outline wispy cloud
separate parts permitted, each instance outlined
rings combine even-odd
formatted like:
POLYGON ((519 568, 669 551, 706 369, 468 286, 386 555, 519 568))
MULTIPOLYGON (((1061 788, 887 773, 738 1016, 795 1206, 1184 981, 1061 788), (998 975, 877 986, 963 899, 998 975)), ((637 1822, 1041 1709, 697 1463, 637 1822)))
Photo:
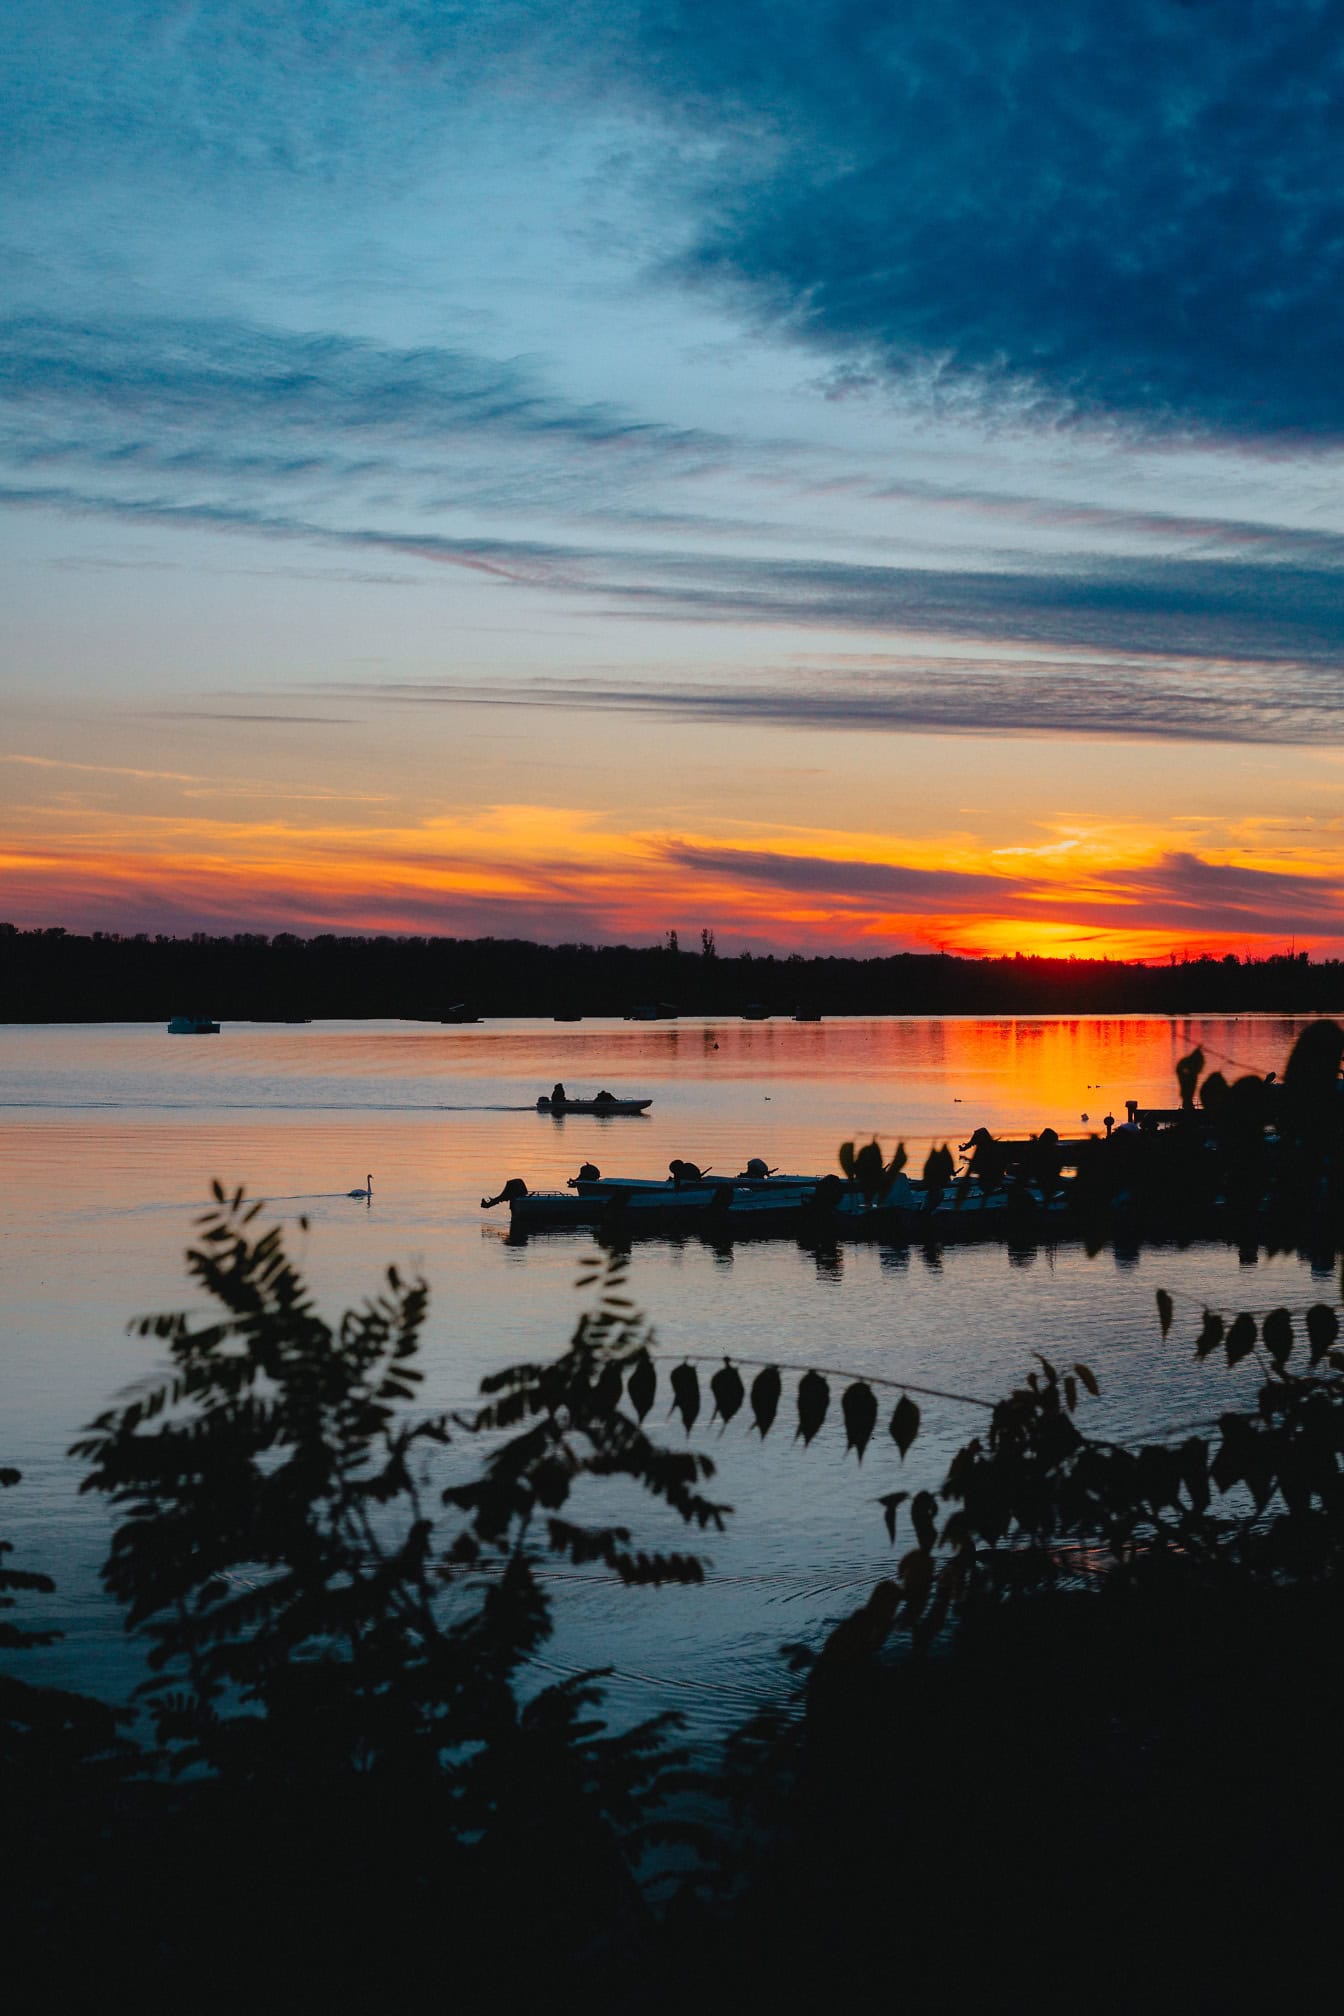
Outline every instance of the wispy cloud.
POLYGON ((989 660, 911 651, 908 655, 868 654, 858 668, 844 655, 791 665, 779 674, 674 680, 652 672, 637 681, 598 676, 491 682, 371 681, 329 682, 322 688, 330 697, 392 707, 512 706, 634 715, 711 724, 887 734, 994 735, 1293 745, 1344 741, 1344 694, 1330 664, 1283 660, 1173 658, 1163 654, 1023 656, 1011 638, 989 660))

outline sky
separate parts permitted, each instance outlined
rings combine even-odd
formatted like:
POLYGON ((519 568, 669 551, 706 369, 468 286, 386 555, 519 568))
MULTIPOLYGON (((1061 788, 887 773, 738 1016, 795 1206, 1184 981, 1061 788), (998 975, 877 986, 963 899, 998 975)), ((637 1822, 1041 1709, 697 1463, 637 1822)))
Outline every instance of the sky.
POLYGON ((991 0, 722 0, 8 0, 0 32, 0 918, 84 930, 393 931, 638 943, 714 930, 720 950, 1038 952, 1151 959, 1208 952, 1344 954, 1344 206, 1339 162, 1344 0, 1142 0, 1025 9, 991 0))

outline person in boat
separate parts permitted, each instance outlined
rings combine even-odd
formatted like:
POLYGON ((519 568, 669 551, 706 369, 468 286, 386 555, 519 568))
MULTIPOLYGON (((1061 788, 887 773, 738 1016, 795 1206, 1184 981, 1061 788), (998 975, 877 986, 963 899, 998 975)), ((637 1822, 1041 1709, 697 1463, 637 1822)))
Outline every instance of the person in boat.
POLYGON ((698 1165, 679 1159, 674 1159, 668 1164, 675 1187, 697 1183, 702 1178, 702 1171, 698 1165))
POLYGON ((553 1087, 550 1097, 551 1108, 562 1107, 567 1103, 564 1083, 557 1082, 553 1087))
POLYGON ((492 1198, 481 1198, 481 1209, 493 1208, 502 1202, 511 1202, 516 1198, 528 1196, 528 1187, 522 1179, 512 1178, 507 1181, 499 1194, 492 1198))
POLYGON ((1048 1203, 1060 1188, 1062 1163, 1064 1158, 1057 1131, 1047 1125, 1034 1142, 1028 1159, 1031 1179, 1035 1182, 1043 1200, 1048 1203))
POLYGON ((597 1091, 594 1102, 596 1104, 608 1104, 615 1103, 614 1095, 605 1089, 597 1091))
POLYGON ((997 1189, 1004 1179, 1008 1163, 1008 1154, 1001 1144, 997 1143, 987 1129, 980 1127, 973 1134, 968 1142, 960 1145, 961 1154, 971 1151, 966 1176, 978 1183, 983 1193, 997 1189))

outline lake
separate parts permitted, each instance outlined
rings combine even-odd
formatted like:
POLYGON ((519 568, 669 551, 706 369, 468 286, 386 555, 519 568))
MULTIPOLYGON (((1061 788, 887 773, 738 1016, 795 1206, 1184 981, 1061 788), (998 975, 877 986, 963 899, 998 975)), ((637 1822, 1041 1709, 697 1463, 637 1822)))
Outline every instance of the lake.
MULTIPOLYGON (((580 1234, 508 1242, 506 1217, 479 1208, 512 1175, 546 1188, 593 1160, 608 1174, 661 1174, 674 1154, 729 1174, 755 1155, 793 1171, 830 1170, 843 1139, 905 1140, 916 1170, 932 1142, 964 1142, 973 1130, 1087 1132, 1130 1099, 1171 1104, 1174 1061, 1201 1042, 1210 1067, 1282 1071, 1298 1019, 1189 1018, 606 1022, 230 1024, 215 1037, 168 1037, 160 1024, 0 1028, 0 1286, 5 1308, 1 1458, 25 1474, 0 1503, 17 1566, 46 1568, 60 1585, 40 1614, 66 1634, 60 1646, 23 1656, 23 1674, 124 1697, 141 1669, 97 1580, 109 1523, 64 1452, 83 1423, 157 1363, 152 1344, 125 1334, 131 1316, 188 1303, 181 1253, 213 1176, 263 1197, 287 1227, 329 1316, 372 1289, 388 1262, 424 1271, 433 1292, 423 1358, 427 1408, 469 1404, 485 1372, 560 1347, 584 1303, 573 1284, 591 1243, 580 1234), (559 1078, 570 1092, 652 1097, 643 1118, 544 1117, 534 1103, 559 1078), (347 1197, 372 1172, 372 1200, 347 1197)), ((1031 1350, 1092 1366, 1103 1386, 1084 1423, 1117 1438, 1211 1416, 1254 1383, 1254 1366, 1195 1365, 1191 1347, 1202 1305, 1263 1310, 1318 1299, 1308 1267, 1292 1256, 1245 1265, 1225 1246, 1149 1251, 1130 1261, 1059 1250, 846 1248, 827 1260, 785 1242, 716 1253, 695 1240, 638 1245, 630 1279, 668 1357, 649 1426, 676 1440, 665 1375, 682 1351, 763 1358, 996 1398, 1029 1367, 1031 1350), (1159 1285, 1177 1298, 1173 1338, 1161 1343, 1153 1300, 1159 1285)), ((725 1730, 778 1686, 780 1643, 810 1636, 860 1601, 893 1561, 876 1500, 882 1492, 938 1484, 952 1450, 977 1429, 972 1409, 927 1400, 921 1436, 903 1465, 881 1422, 861 1467, 844 1450, 836 1386, 827 1423, 808 1449, 794 1441, 791 1389, 772 1437, 699 1423, 695 1439, 721 1466, 714 1488, 736 1508, 727 1534, 703 1543, 711 1573, 701 1588, 633 1592, 597 1570, 554 1577, 558 1624, 540 1671, 612 1666, 611 1711, 619 1720, 677 1705, 700 1736, 725 1730)), ((642 1544, 686 1544, 682 1533, 625 1500, 642 1544)))

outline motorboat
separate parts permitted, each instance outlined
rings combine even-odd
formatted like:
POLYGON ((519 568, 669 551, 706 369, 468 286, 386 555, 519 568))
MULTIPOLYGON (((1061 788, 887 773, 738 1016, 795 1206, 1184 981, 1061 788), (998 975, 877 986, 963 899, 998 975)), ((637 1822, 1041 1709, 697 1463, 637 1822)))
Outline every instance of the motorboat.
POLYGON ((617 1098, 611 1095, 600 1095, 590 1099, 566 1097, 558 1101, 551 1095, 543 1095, 536 1100, 537 1111, 560 1117, 571 1114, 587 1114, 605 1117, 643 1114, 653 1102, 650 1098, 641 1100, 617 1098))
POLYGON ((199 1035, 220 1033, 221 1025, 207 1018, 178 1015, 171 1018, 167 1025, 167 1033, 199 1035))

